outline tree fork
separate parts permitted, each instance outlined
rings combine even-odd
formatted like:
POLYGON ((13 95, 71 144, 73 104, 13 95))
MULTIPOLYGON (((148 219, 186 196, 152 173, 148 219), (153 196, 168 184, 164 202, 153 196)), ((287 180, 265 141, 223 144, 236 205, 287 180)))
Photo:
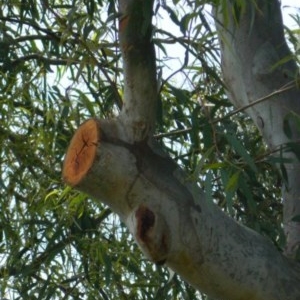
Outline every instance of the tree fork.
POLYGON ((172 160, 159 152, 150 140, 130 144, 122 140, 123 133, 122 124, 118 119, 108 121, 91 119, 81 125, 72 139, 65 158, 63 169, 63 178, 66 183, 109 205, 127 226, 145 255, 156 264, 164 263, 198 289, 217 299, 244 300, 296 300, 295 295, 300 296, 300 273, 299 268, 285 259, 270 242, 257 233, 235 222, 212 203, 208 203, 202 191, 193 183, 188 181, 172 160))
POLYGON ((83 191, 109 205, 119 216, 126 223, 146 255, 154 262, 159 264, 165 262, 170 244, 168 227, 158 212, 154 204, 152 206, 149 192, 152 192, 147 181, 147 169, 150 164, 144 162, 142 153, 148 153, 151 159, 151 151, 147 150, 145 143, 140 143, 133 146, 126 143, 117 137, 118 131, 118 122, 90 119, 81 125, 75 133, 71 141, 64 161, 63 170, 63 180, 71 186, 79 190, 83 191), (142 193, 144 198, 141 203, 135 199, 137 195, 139 199, 142 193))
POLYGON ((66 183, 109 205, 127 226, 145 255, 157 264, 164 263, 197 289, 216 299, 241 300, 291 300, 300 299, 300 268, 284 257, 267 239, 255 232, 239 224, 225 214, 213 203, 209 201, 195 182, 190 182, 173 160, 166 156, 150 137, 153 133, 157 95, 155 56, 151 34, 152 1, 128 0, 119 0, 120 12, 119 36, 124 68, 124 105, 118 118, 106 121, 91 119, 79 127, 72 140, 66 156, 63 171, 63 177, 66 183))

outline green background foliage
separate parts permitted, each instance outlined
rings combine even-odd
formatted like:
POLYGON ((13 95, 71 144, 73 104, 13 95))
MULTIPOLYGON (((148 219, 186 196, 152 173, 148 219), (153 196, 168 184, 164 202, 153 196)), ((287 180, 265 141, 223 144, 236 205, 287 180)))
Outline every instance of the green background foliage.
MULTIPOLYGON (((118 47, 117 28, 118 21, 117 4, 113 1, 75 0, 71 1, 43 0, 10 1, 3 0, 0 13, 0 164, 1 168, 0 187, 0 298, 17 299, 200 299, 200 294, 165 267, 153 265, 146 261, 118 217, 97 200, 66 187, 61 181, 61 167, 68 144, 75 130, 82 122, 91 117, 108 118, 116 116, 122 107, 122 62, 118 47)), ((161 86, 157 116, 156 138, 177 163, 187 172, 189 180, 196 181, 205 189, 207 196, 235 219, 269 237, 281 250, 284 245, 281 223, 282 209, 280 191, 285 178, 284 167, 280 173, 275 166, 282 163, 284 148, 271 152, 266 148, 256 128, 243 112, 233 113, 234 109, 227 98, 220 74, 220 61, 218 43, 209 14, 205 13, 207 1, 175 1, 171 4, 161 1, 155 3, 153 38, 156 44, 158 75, 161 86), (182 61, 176 65, 177 50, 182 54, 182 61), (169 19, 172 28, 162 25, 163 19, 169 19)), ((288 30, 288 36, 292 47, 297 50, 295 32, 288 30)))

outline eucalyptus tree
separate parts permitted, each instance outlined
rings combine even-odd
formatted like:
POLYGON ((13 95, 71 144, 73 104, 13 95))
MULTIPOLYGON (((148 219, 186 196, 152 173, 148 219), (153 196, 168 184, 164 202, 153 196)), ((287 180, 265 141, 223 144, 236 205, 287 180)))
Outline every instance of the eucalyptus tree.
POLYGON ((15 299, 198 299, 210 297, 217 299, 298 299, 300 294, 299 239, 299 188, 297 183, 299 120, 297 34, 288 28, 284 34, 279 1, 187 1, 159 2, 131 0, 107 1, 75 1, 4 1, 0 12, 1 112, 1 241, 0 296, 15 299), (180 51, 182 59, 179 66, 173 61, 180 51), (291 50, 287 47, 286 38, 290 41, 291 50))

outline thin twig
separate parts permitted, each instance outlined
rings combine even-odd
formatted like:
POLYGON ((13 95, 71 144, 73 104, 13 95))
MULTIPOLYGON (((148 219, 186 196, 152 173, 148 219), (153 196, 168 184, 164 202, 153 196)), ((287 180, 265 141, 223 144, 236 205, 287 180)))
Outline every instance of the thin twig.
MULTIPOLYGON (((282 93, 290 90, 296 87, 297 83, 294 82, 296 81, 291 81, 279 89, 271 93, 266 96, 260 98, 240 108, 234 110, 223 117, 215 119, 216 120, 211 121, 212 125, 222 121, 233 116, 234 115, 238 114, 240 112, 244 111, 249 108, 265 101, 269 99, 274 96, 278 95, 282 93)), ((187 133, 191 131, 193 127, 189 127, 189 128, 179 130, 175 130, 170 132, 165 133, 161 133, 154 136, 157 139, 159 139, 176 135, 179 135, 187 133)), ((200 128, 204 126, 205 125, 199 125, 200 128)))

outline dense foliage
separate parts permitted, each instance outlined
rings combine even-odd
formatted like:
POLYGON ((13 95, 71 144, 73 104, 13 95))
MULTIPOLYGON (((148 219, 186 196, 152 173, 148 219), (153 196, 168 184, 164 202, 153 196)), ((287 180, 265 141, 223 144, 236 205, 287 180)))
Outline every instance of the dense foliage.
MULTIPOLYGON (((122 64, 117 35, 118 20, 117 5, 113 0, 65 1, 58 0, 18 1, 3 0, 0 15, 0 137, 1 141, 0 164, 1 168, 0 187, 0 299, 200 299, 200 295, 166 268, 148 263, 137 248, 123 225, 113 213, 98 201, 64 186, 61 180, 61 166, 70 138, 80 123, 91 117, 108 118, 116 116, 122 107, 122 64)), ((173 1, 177 8, 165 1, 155 2, 154 29, 153 35, 157 50, 158 77, 160 85, 156 138, 166 150, 187 172, 189 180, 198 181, 210 198, 235 219, 269 237, 281 250, 284 244, 281 226, 282 209, 280 191, 285 178, 284 167, 280 173, 274 164, 281 164, 284 148, 271 152, 266 148, 257 130, 243 111, 235 111, 227 98, 220 74, 218 44, 206 1, 173 1)), ((296 43, 295 32, 288 30, 292 48, 296 43)))

